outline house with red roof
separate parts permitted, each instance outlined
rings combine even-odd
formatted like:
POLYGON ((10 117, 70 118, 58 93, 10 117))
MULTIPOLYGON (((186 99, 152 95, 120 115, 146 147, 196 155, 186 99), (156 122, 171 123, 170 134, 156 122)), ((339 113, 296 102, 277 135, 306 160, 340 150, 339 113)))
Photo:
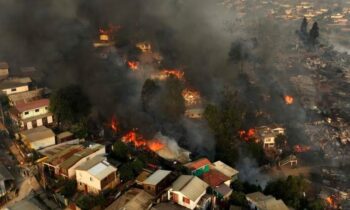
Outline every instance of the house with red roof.
POLYGON ((40 100, 29 101, 31 102, 17 104, 13 107, 10 110, 10 116, 14 123, 16 123, 21 130, 28 130, 36 127, 43 126, 48 126, 52 124, 53 122, 53 115, 49 110, 49 106, 50 102, 49 99, 38 99, 40 100))

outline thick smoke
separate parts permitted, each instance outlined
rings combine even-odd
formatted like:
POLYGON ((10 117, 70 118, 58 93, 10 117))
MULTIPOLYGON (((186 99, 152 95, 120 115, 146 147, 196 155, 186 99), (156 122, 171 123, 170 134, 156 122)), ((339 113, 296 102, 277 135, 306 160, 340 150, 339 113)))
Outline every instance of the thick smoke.
POLYGON ((207 0, 175 1, 153 0, 70 0, 50 1, 33 0, 29 1, 11 0, 0 0, 0 60, 7 60, 11 67, 11 72, 16 73, 21 66, 35 66, 46 74, 42 83, 52 88, 57 88, 72 84, 80 84, 90 98, 96 112, 107 118, 115 113, 126 128, 139 128, 141 132, 153 134, 162 129, 167 131, 166 135, 179 139, 186 138, 186 145, 202 154, 213 155, 215 142, 206 125, 183 119, 184 130, 173 125, 158 125, 152 117, 143 112, 140 100, 141 89, 146 77, 128 70, 118 49, 110 49, 114 52, 105 60, 99 59, 91 41, 97 38, 99 28, 106 27, 110 24, 121 25, 123 35, 129 38, 132 45, 140 41, 149 41, 164 57, 162 67, 167 68, 177 67, 184 70, 187 82, 201 93, 206 100, 215 103, 225 85, 236 86, 240 93, 240 97, 253 109, 258 109, 261 104, 275 114, 279 122, 304 121, 304 113, 299 106, 292 108, 283 106, 283 95, 292 91, 286 82, 288 74, 283 71, 277 71, 272 65, 278 58, 281 49, 291 36, 284 27, 276 24, 259 13, 255 13, 256 18, 242 20, 236 15, 235 8, 227 9, 217 1, 207 0), (245 42, 254 38, 258 45, 253 49, 249 48, 248 59, 257 64, 245 66, 256 80, 257 87, 264 93, 270 93, 272 101, 262 104, 260 95, 256 94, 249 79, 238 77, 238 66, 231 62, 228 55, 232 42, 245 42), (296 117, 295 112, 301 115, 296 117))

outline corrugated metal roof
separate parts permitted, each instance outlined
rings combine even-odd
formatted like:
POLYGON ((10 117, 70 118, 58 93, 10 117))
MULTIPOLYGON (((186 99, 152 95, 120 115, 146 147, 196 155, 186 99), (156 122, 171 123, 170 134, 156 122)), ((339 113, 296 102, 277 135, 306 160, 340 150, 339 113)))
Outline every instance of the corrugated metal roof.
POLYGON ((9 67, 8 63, 6 62, 0 62, 0 69, 8 69, 9 67))
POLYGON ((193 201, 197 200, 206 190, 208 186, 209 185, 197 177, 196 176, 186 175, 181 175, 172 185, 172 190, 174 191, 178 191, 180 192, 193 201))
POLYGON ((13 176, 9 171, 4 165, 0 163, 0 180, 14 180, 14 177, 13 176))
POLYGON ((93 158, 92 158, 76 168, 76 170, 81 170, 86 171, 91 175, 97 179, 100 180, 102 180, 112 173, 118 170, 113 166, 111 165, 107 162, 105 157, 101 156, 97 156, 93 158))
POLYGON ((23 131, 20 133, 23 138, 28 141, 33 142, 41 140, 47 138, 53 137, 55 136, 54 132, 50 129, 44 126, 40 126, 29 130, 23 131))
POLYGON ((212 163, 206 158, 203 158, 199 159, 195 161, 185 164, 184 166, 192 170, 195 170, 202 167, 206 165, 210 165, 212 163))
POLYGON ((220 161, 217 161, 213 163, 215 167, 215 169, 216 169, 225 175, 229 177, 231 177, 237 175, 239 172, 233 168, 224 163, 220 161))
POLYGON ((156 185, 168 176, 171 172, 172 171, 164 170, 158 170, 155 172, 144 181, 143 184, 154 185, 156 185))

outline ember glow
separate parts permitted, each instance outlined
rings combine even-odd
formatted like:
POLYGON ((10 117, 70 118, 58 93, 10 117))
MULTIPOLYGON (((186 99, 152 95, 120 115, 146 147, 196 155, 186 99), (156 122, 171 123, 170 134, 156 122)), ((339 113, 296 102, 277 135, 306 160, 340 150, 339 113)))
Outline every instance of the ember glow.
POLYGON ((145 53, 146 52, 151 52, 152 50, 151 44, 147 42, 139 42, 141 43, 137 43, 136 46, 137 48, 141 50, 141 51, 145 53))
POLYGON ((138 70, 139 66, 139 62, 135 61, 127 61, 127 64, 130 69, 130 70, 134 71, 138 70))
POLYGON ((187 88, 188 89, 183 90, 182 95, 185 101, 186 105, 186 106, 190 106, 198 104, 202 103, 201 102, 201 100, 200 93, 197 91, 187 88))
POLYGON ((160 150, 165 147, 165 144, 161 142, 162 141, 156 139, 148 140, 144 139, 143 136, 137 133, 136 130, 131 130, 133 131, 130 131, 122 137, 122 141, 125 143, 129 143, 133 144, 136 148, 144 149, 148 149, 152 151, 156 151, 160 150))
POLYGON ((294 98, 292 96, 286 95, 284 98, 286 104, 289 105, 293 104, 294 100, 294 98))
POLYGON ((113 131, 116 132, 119 130, 118 123, 118 122, 115 116, 113 116, 111 120, 111 122, 110 126, 113 131))
POLYGON ((311 150, 310 146, 300 145, 295 145, 294 148, 294 152, 298 153, 302 153, 307 152, 311 150))
POLYGON ((239 133, 240 138, 244 139, 245 141, 249 141, 249 140, 254 138, 256 133, 256 130, 253 128, 248 129, 247 131, 243 130, 240 130, 239 133))
POLYGON ((175 70, 162 70, 160 73, 160 74, 165 76, 166 77, 174 76, 175 77, 179 79, 179 80, 183 80, 184 78, 184 72, 179 70, 173 69, 175 70))

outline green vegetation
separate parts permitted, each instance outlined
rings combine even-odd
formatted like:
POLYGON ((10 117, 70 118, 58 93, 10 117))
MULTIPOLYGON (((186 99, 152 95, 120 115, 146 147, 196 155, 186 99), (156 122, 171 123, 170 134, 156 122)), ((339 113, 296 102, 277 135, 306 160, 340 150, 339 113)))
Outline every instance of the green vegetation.
POLYGON ((10 107, 9 99, 7 95, 3 94, 0 93, 0 103, 5 111, 7 109, 10 107))
POLYGON ((67 198, 71 198, 76 192, 77 187, 77 183, 76 180, 67 180, 69 181, 65 182, 62 190, 61 193, 63 195, 67 198))
POLYGON ((94 196, 92 195, 83 195, 77 199, 76 204, 83 210, 89 210, 96 206, 104 206, 106 202, 106 201, 103 195, 94 196))
POLYGON ((121 161, 127 161, 128 159, 129 150, 127 145, 122 142, 118 140, 118 141, 115 142, 113 146, 113 151, 112 155, 116 158, 121 161))
POLYGON ((318 199, 314 200, 308 200, 304 195, 304 193, 307 193, 311 187, 309 183, 302 177, 298 176, 288 176, 285 180, 281 179, 268 183, 264 191, 265 194, 274 196, 278 199, 282 199, 287 205, 299 210, 306 209, 314 210, 325 209, 325 203, 318 199))
POLYGON ((205 110, 204 116, 213 132, 216 139, 216 150, 217 158, 225 162, 230 165, 234 165, 234 164, 238 159, 238 145, 239 139, 237 135, 244 117, 244 111, 242 107, 238 101, 235 93, 230 90, 223 91, 223 99, 220 104, 216 105, 208 105, 205 110))
POLYGON ((54 114, 59 125, 62 123, 66 125, 70 125, 83 122, 86 120, 90 113, 91 107, 90 101, 79 86, 75 85, 71 85, 66 87, 59 89, 53 93, 50 99, 50 111, 54 114))

